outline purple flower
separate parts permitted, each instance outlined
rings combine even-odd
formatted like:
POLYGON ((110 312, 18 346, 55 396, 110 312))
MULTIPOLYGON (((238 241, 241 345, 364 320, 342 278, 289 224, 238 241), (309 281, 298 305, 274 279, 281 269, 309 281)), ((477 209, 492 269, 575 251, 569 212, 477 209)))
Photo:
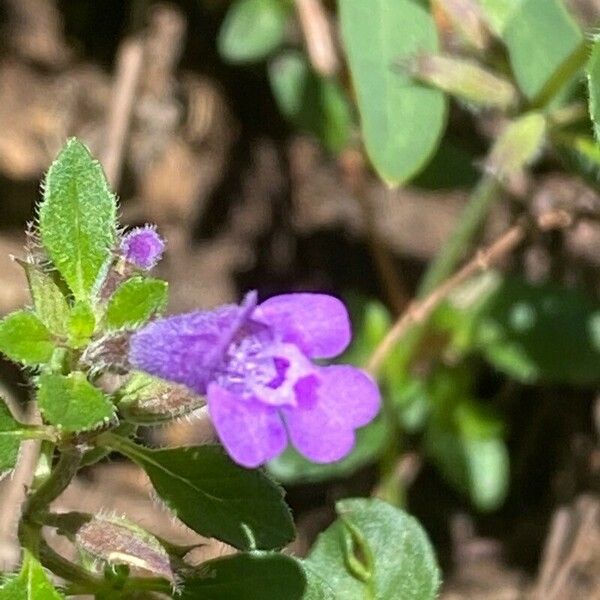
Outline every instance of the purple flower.
POLYGON ((299 452, 314 462, 325 463, 339 460, 350 452, 355 442, 355 430, 369 423, 378 414, 380 399, 378 388, 371 378, 361 370, 346 365, 318 366, 311 359, 333 358, 345 350, 351 338, 349 318, 343 303, 329 295, 302 293, 276 296, 258 305, 256 292, 248 294, 241 305, 227 305, 208 312, 195 312, 157 320, 133 335, 129 355, 132 365, 153 375, 188 386, 198 393, 207 395, 209 412, 222 444, 237 463, 247 467, 256 467, 280 454, 290 441, 299 452))
POLYGON ((147 225, 132 230, 122 238, 120 247, 121 253, 127 261, 141 269, 146 270, 152 269, 160 260, 164 251, 165 244, 153 226, 147 225))

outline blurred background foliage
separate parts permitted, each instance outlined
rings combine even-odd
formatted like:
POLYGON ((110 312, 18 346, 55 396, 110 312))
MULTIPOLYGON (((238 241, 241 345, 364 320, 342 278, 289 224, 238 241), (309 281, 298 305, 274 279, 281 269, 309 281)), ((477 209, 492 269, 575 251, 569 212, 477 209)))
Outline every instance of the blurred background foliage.
MULTIPOLYGON (((190 0, 163 5, 146 0, 94 2, 90 0, 4 0, 0 106, 0 158, 4 243, 10 251, 21 242, 12 232, 29 218, 37 179, 66 135, 81 135, 102 158, 114 154, 110 125, 122 74, 128 75, 124 45, 139 44, 143 57, 115 177, 126 223, 156 222, 171 243, 162 275, 171 281, 171 311, 214 305, 255 287, 263 296, 289 289, 327 289, 345 297, 352 309, 356 340, 342 360, 366 367, 399 316, 416 309, 466 262, 514 226, 521 227, 522 240, 443 294, 432 311, 412 323, 376 368, 386 403, 379 418, 360 432, 354 453, 336 465, 315 466, 290 450, 269 465, 270 472, 287 486, 307 545, 331 518, 333 500, 353 493, 374 494, 417 515, 431 535, 449 576, 446 591, 459 590, 460 597, 492 598, 496 587, 520 593, 535 584, 541 598, 553 586, 547 565, 557 558, 540 557, 557 509, 598 491, 597 389, 600 378, 600 312, 598 270, 600 263, 600 150, 594 135, 600 102, 600 46, 592 35, 600 19, 600 5, 593 0, 190 0), (569 227, 541 228, 545 216, 565 214, 569 227)), ((592 597, 599 583, 589 567, 590 596, 565 576, 554 597, 592 597)), ((575 508, 560 556, 572 553, 583 518, 575 508)), ((2 310, 9 310, 21 293, 9 269, 2 310)), ((200 434, 185 426, 162 434, 183 442, 200 434)), ((587 545, 600 555, 597 537, 587 545)), ((596 511, 595 499, 584 511, 596 511)))

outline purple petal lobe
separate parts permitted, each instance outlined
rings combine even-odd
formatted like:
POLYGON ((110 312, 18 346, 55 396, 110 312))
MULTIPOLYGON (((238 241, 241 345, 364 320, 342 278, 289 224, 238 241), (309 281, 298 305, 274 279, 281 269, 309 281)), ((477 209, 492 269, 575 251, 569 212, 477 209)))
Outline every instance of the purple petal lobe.
POLYGON ((212 382, 208 388, 208 407, 211 418, 220 440, 227 452, 236 463, 248 468, 254 468, 274 458, 284 450, 287 444, 287 438, 285 428, 277 410, 253 399, 243 399, 212 382))
POLYGON ((159 236, 154 227, 148 226, 140 227, 134 229, 124 236, 121 242, 121 252, 127 261, 141 269, 148 270, 154 267, 163 255, 165 245, 163 239, 159 236))
POLYGON ((341 459, 351 451, 355 441, 354 430, 367 424, 377 415, 380 405, 380 396, 377 386, 369 376, 358 369, 348 366, 331 366, 318 369, 318 376, 299 381, 296 387, 298 407, 282 409, 292 444, 305 456, 314 462, 321 463, 333 462, 341 459))
POLYGON ((129 359, 134 367, 164 379, 184 384, 201 394, 205 393, 209 382, 223 366, 226 351, 235 336, 248 320, 254 307, 255 297, 249 295, 241 306, 227 305, 212 311, 201 311, 164 318, 153 322, 141 329, 132 336, 130 344, 129 359))
POLYGON ((254 318, 269 325, 282 336, 282 341, 296 344, 308 356, 314 358, 329 358, 337 356, 345 350, 351 340, 351 330, 348 313, 343 303, 335 297, 323 294, 298 293, 276 296, 265 301, 255 311, 254 318))

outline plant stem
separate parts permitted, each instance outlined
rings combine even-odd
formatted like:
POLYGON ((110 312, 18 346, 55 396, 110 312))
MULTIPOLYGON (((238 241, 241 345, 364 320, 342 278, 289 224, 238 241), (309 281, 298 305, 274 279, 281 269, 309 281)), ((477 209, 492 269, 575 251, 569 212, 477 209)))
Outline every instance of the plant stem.
POLYGON ((444 280, 452 274, 466 253, 473 239, 481 227, 493 203, 497 200, 501 187, 497 179, 491 175, 484 175, 475 188, 466 206, 458 219, 457 225, 451 236, 444 245, 427 270, 418 289, 418 297, 423 297, 427 295, 444 280))
POLYGON ((36 519, 39 513, 44 512, 49 504, 59 496, 67 487, 77 473, 83 452, 82 449, 76 446, 72 446, 62 450, 58 462, 51 472, 49 476, 27 500, 24 507, 23 518, 32 519, 36 519))
MULTIPOLYGON (((507 230, 489 246, 478 251, 470 261, 452 275, 444 280, 425 297, 415 300, 398 319, 377 347, 372 355, 367 368, 371 373, 377 373, 396 344, 415 325, 421 326, 426 323, 431 314, 448 295, 460 285, 474 275, 492 266, 501 258, 513 251, 525 238, 533 223, 522 217, 517 224, 507 230)), ((574 221, 574 216, 562 210, 555 210, 541 215, 534 224, 542 231, 548 231, 570 227, 574 221)))
MULTIPOLYGON (((56 574, 63 577, 89 581, 95 579, 76 565, 68 561, 52 550, 42 538, 43 514, 48 510, 48 505, 60 495, 68 486, 77 472, 82 457, 82 449, 76 446, 72 446, 63 450, 57 463, 48 476, 40 479, 38 487, 28 497, 25 502, 18 530, 19 539, 21 546, 40 559, 42 563, 56 574)), ((45 459, 44 455, 40 459, 40 464, 45 467, 45 459)))

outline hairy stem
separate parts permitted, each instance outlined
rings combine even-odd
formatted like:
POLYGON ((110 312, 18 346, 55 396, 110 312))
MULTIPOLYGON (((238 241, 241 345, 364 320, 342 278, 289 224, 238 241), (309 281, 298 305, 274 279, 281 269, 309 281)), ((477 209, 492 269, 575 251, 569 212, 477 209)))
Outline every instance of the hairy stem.
MULTIPOLYGON (((69 580, 90 582, 95 581, 94 577, 76 565, 57 554, 42 538, 43 516, 48 509, 49 504, 57 498, 68 486, 76 474, 80 464, 83 449, 73 445, 63 450, 57 463, 48 476, 43 478, 36 489, 30 494, 25 502, 18 530, 19 540, 22 547, 28 550, 35 556, 48 568, 57 575, 69 580)), ((44 460, 43 455, 40 460, 44 460)))

